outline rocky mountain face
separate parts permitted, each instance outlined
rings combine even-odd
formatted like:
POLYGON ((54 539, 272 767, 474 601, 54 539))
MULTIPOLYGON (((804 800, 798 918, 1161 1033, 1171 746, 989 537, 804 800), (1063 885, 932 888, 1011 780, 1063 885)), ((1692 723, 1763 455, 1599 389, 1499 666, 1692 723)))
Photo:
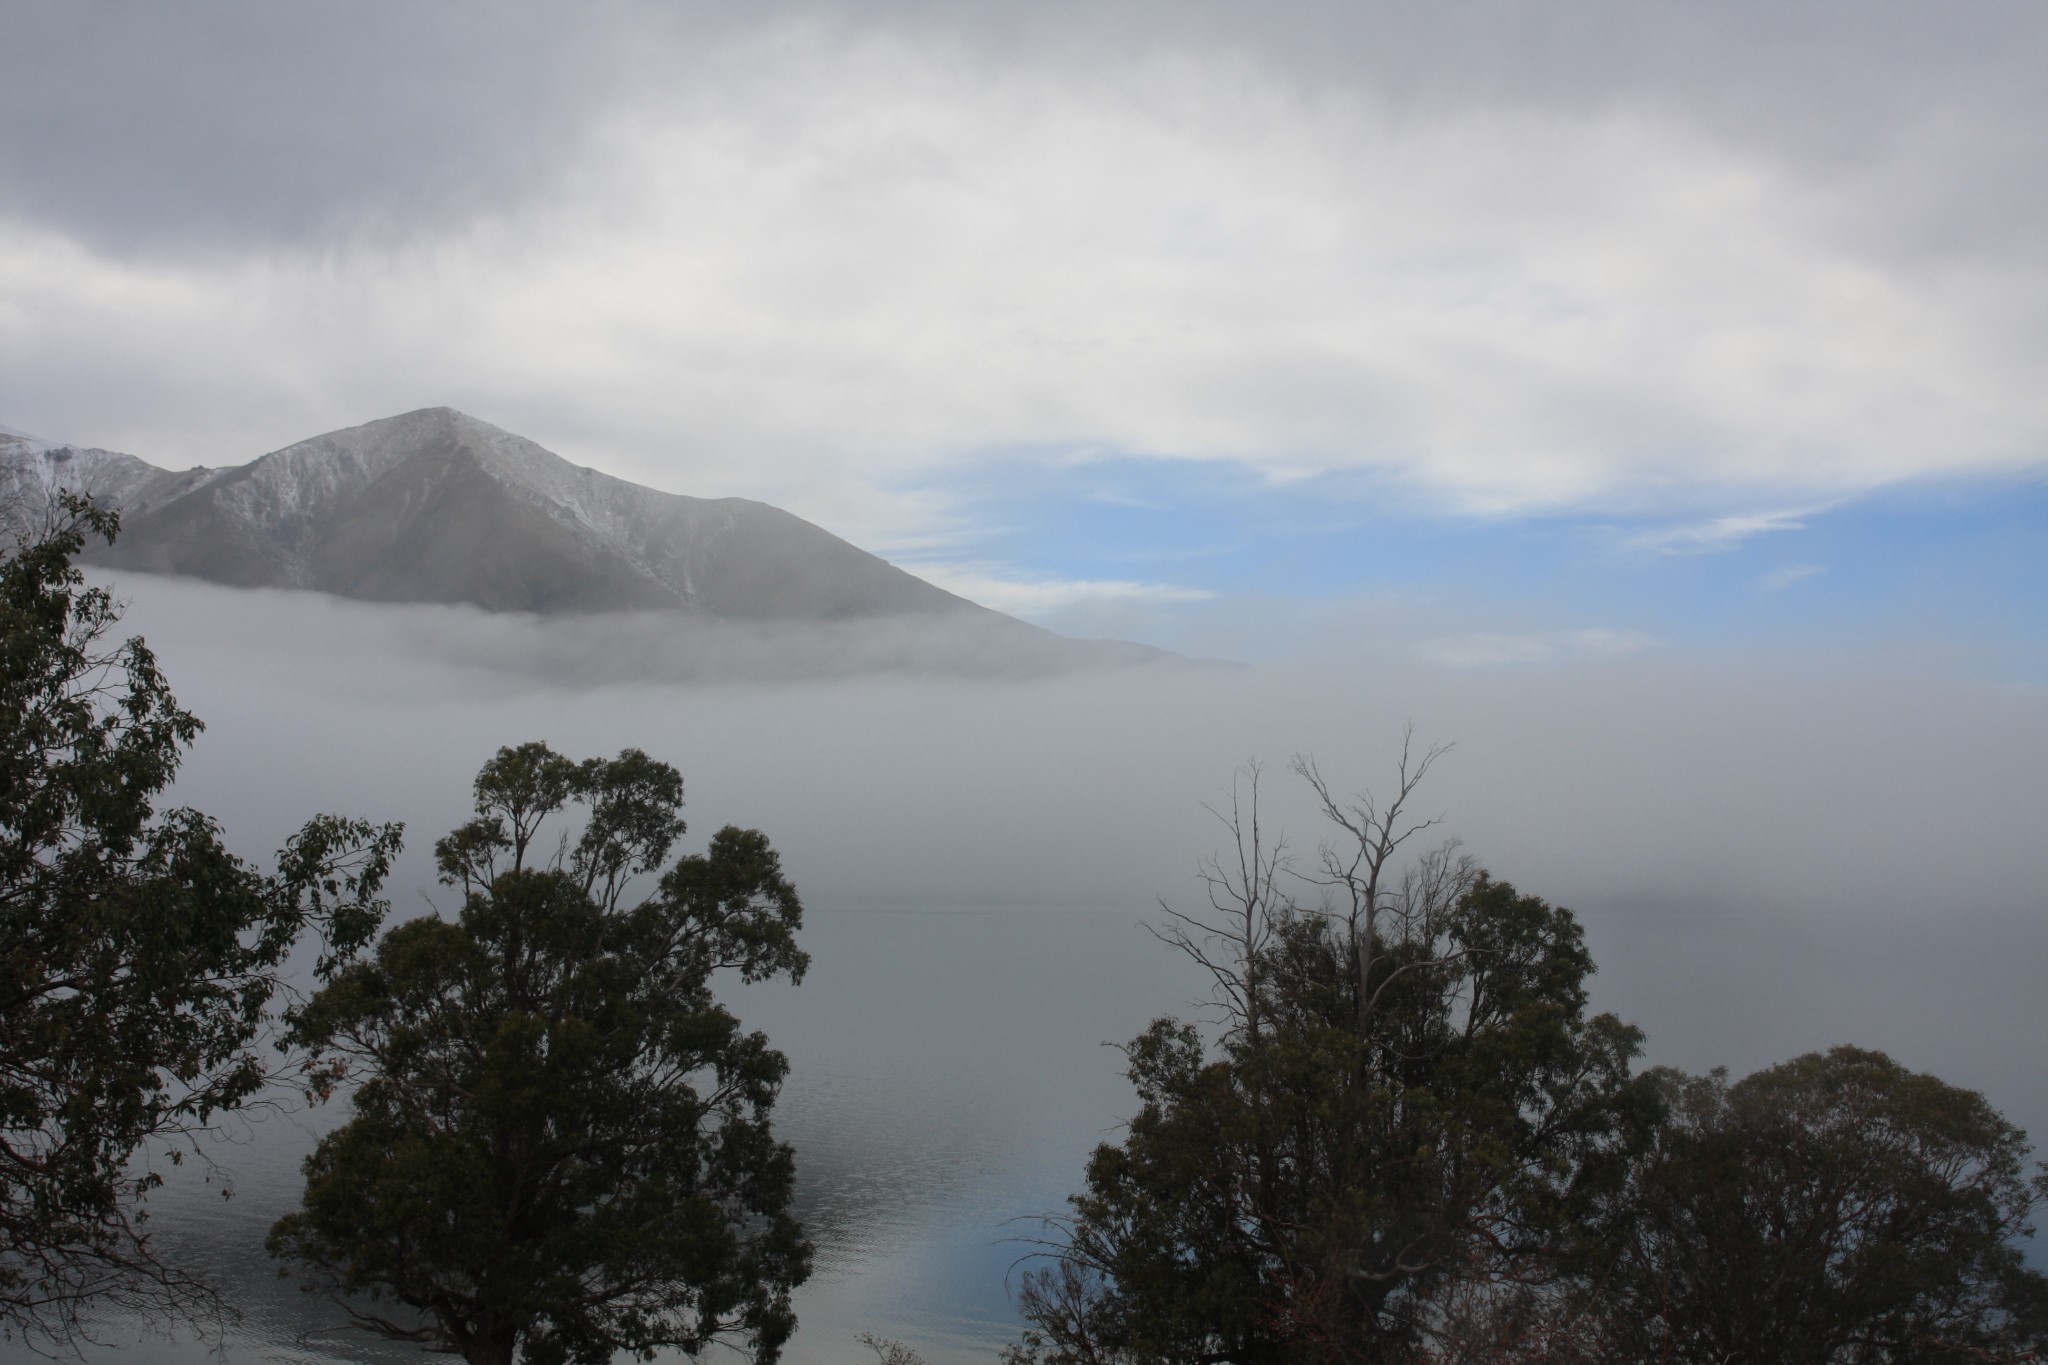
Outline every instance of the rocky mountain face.
POLYGON ((88 491, 107 504, 138 510, 155 505, 180 488, 188 488, 211 471, 197 470, 175 475, 129 455, 96 448, 83 448, 51 442, 0 425, 0 506, 12 515, 33 518, 62 490, 88 491))
POLYGON ((0 427, 0 491, 19 505, 67 488, 89 491, 123 511, 120 541, 87 557, 110 567, 192 577, 235 586, 307 589, 366 601, 471 604, 489 610, 552 613, 671 610, 723 621, 840 622, 879 617, 957 615, 1051 639, 1055 637, 935 587, 785 511, 741 498, 701 499, 654 491, 568 462, 532 442, 448 408, 435 407, 316 437, 238 467, 171 473, 124 454, 60 446, 0 427))

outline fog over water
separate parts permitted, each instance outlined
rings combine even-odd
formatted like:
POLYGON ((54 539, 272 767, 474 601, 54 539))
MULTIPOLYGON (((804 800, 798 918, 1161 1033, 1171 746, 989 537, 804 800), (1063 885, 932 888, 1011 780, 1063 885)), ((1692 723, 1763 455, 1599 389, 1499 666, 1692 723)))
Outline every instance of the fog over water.
MULTIPOLYGON (((1363 642, 1325 641, 1284 662, 1238 667, 1156 666, 1021 679, 882 672, 803 683, 818 635, 758 636, 747 675, 681 683, 671 654, 608 639, 604 623, 556 626, 453 608, 389 608, 128 576, 117 585, 184 703, 208 722, 174 796, 221 819, 236 850, 261 859, 316 810, 406 821, 409 849, 390 886, 400 917, 455 899, 431 881, 430 844, 466 815, 471 776, 498 745, 538 738, 577 758, 637 745, 685 773, 693 842, 729 822, 767 830, 806 901, 811 973, 801 987, 737 987, 728 999, 790 1054, 793 1070, 777 1124, 798 1151, 804 1213, 820 1249, 791 1362, 853 1361, 861 1329, 906 1339, 940 1365, 1013 1335, 1003 1279, 1030 1228, 1006 1220, 1054 1209, 1131 1102, 1112 1048, 1155 1014, 1190 1008, 1201 983, 1141 928, 1157 897, 1192 902, 1194 865, 1220 833, 1203 808, 1247 757, 1268 762, 1269 819, 1309 852, 1320 833, 1285 760, 1307 752, 1346 790, 1385 783, 1403 722, 1458 746, 1424 788, 1423 803, 1495 874, 1581 913, 1598 964, 1594 1000, 1647 1029, 1650 1061, 1747 1071, 1815 1048, 1855 1041, 1984 1092, 2015 1121, 2048 1136, 2040 1041, 2048 1032, 2048 840, 2048 713, 2037 690, 1955 681, 1900 654, 1697 656, 1676 652, 1495 668, 1424 667, 1363 642)), ((333 1114, 275 1117, 232 1150, 237 1200, 173 1191, 162 1225, 245 1285, 249 1324, 230 1338, 230 1359, 302 1354, 278 1345, 321 1320, 263 1261, 260 1232, 295 1195, 296 1157, 333 1114)), ((411 1355, 351 1339, 339 1359, 411 1355)), ((150 1345, 132 1358, 188 1358, 190 1348, 150 1345)))
MULTIPOLYGON (((1493 874, 1578 912, 1598 966, 1593 999, 1647 1031, 1647 1062, 1744 1072, 1847 1041, 1979 1090, 2048 1145, 2048 385, 2048 6, 2037 0, 1805 0, 1800 5, 1406 0, 801 0, 109 5, 0 0, 0 429, 215 471, 362 422, 446 405, 651 491, 765 501, 958 595, 1053 630, 1241 661, 1173 664, 986 622, 763 626, 647 616, 531 618, 124 576, 117 584, 181 699, 207 723, 174 791, 259 863, 316 811, 406 822, 410 847, 390 883, 397 917, 455 908, 429 857, 498 746, 539 739, 576 758, 639 746, 686 777, 691 850, 727 822, 765 830, 805 899, 809 977, 730 995, 792 1060, 776 1123, 798 1152, 800 1212, 819 1250, 791 1365, 866 1363, 859 1331, 903 1339, 935 1365, 986 1358, 1016 1331, 1005 1274, 1133 1104, 1114 1046, 1161 1012, 1197 1009, 1205 980, 1144 932, 1223 835, 1205 809, 1247 759, 1267 763, 1266 816, 1310 856, 1322 831, 1288 760, 1307 753, 1340 791, 1386 785, 1403 726, 1455 746, 1420 798, 1493 874)), ((329 1319, 262 1256, 262 1233, 297 1197, 298 1161, 340 1110, 271 1114, 221 1147, 233 1200, 181 1170, 151 1226, 226 1279, 244 1312, 224 1359, 418 1359, 414 1350, 302 1337, 329 1319)), ((144 1339, 123 1360, 197 1365, 203 1346, 144 1339)))

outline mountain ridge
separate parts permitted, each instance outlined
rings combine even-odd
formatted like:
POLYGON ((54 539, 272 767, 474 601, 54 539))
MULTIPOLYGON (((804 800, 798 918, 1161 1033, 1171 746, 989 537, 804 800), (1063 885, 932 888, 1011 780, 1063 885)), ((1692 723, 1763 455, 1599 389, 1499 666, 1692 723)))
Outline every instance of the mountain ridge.
POLYGON ((730 621, 838 621, 880 616, 954 614, 995 618, 1034 633, 1036 628, 947 592, 777 507, 742 498, 701 499, 649 489, 564 459, 535 443, 449 407, 425 408, 308 438, 239 466, 171 472, 118 452, 59 445, 0 428, 0 454, 15 494, 48 496, 65 487, 95 492, 121 509, 124 527, 118 542, 86 556, 108 567, 187 576, 235 586, 309 589, 366 601, 467 603, 498 611, 562 612, 676 610, 730 621))

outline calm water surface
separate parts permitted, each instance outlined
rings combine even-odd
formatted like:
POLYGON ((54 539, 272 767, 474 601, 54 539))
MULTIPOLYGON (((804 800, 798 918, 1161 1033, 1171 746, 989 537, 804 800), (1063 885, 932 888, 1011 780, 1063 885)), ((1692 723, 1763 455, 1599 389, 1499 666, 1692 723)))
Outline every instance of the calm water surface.
MULTIPOLYGON (((1057 1210, 1079 1181, 1086 1155, 1132 1107, 1119 1053, 1103 1044, 1130 1039, 1155 1014, 1183 1009, 1198 987, 1181 963, 1143 931, 1141 912, 1031 908, 947 912, 811 907, 803 939, 814 960, 803 986, 735 986, 726 997, 745 1022, 763 1028, 791 1059, 792 1075, 778 1108, 777 1129, 798 1151, 801 1214, 816 1247, 814 1276, 798 1294, 799 1333, 783 1357, 793 1365, 872 1360, 855 1335, 868 1331, 910 1343, 933 1364, 988 1358, 1018 1330, 1008 1291, 1036 1215, 1057 1210)), ((260 1248, 270 1222, 297 1202, 299 1159, 338 1111, 270 1115, 222 1150, 235 1197, 183 1176, 157 1200, 160 1234, 232 1286, 243 1317, 212 1350, 186 1336, 169 1340, 134 1328, 107 1333, 121 1348, 90 1353, 135 1362, 420 1360, 418 1349, 325 1330, 335 1315, 282 1279, 260 1248)), ((34 1358, 7 1347, 8 1362, 34 1358)))

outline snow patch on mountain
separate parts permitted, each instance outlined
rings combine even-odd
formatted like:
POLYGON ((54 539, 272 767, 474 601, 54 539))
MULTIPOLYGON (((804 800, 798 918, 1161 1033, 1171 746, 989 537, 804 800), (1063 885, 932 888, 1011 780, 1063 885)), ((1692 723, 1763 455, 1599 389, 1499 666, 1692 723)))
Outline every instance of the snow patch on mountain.
POLYGON ((104 504, 125 509, 156 503, 169 484, 182 480, 130 455, 99 449, 57 444, 12 433, 0 437, 0 493, 35 508, 46 506, 62 492, 87 493, 104 504))
POLYGON ((0 423, 0 452, 26 451, 33 452, 54 448, 62 443, 49 441, 0 423))
MULTIPOLYGON (((0 437, 0 496, 19 489, 18 507, 34 511, 59 487, 91 491, 123 512, 118 542, 87 551, 86 561, 110 568, 201 579, 242 589, 309 590, 363 601, 458 606, 558 622, 586 617, 636 621, 626 637, 687 641, 684 675, 710 677, 735 659, 769 651, 785 627, 810 632, 788 667, 806 675, 902 668, 1003 674, 1144 662, 1157 653, 1132 644, 1067 640, 947 592, 777 507, 740 498, 703 499, 646 488, 570 462, 524 438, 448 408, 429 408, 308 439, 235 467, 170 473, 123 454, 53 445, 10 430, 0 437)), ((775 673, 757 660, 732 676, 775 673)))

